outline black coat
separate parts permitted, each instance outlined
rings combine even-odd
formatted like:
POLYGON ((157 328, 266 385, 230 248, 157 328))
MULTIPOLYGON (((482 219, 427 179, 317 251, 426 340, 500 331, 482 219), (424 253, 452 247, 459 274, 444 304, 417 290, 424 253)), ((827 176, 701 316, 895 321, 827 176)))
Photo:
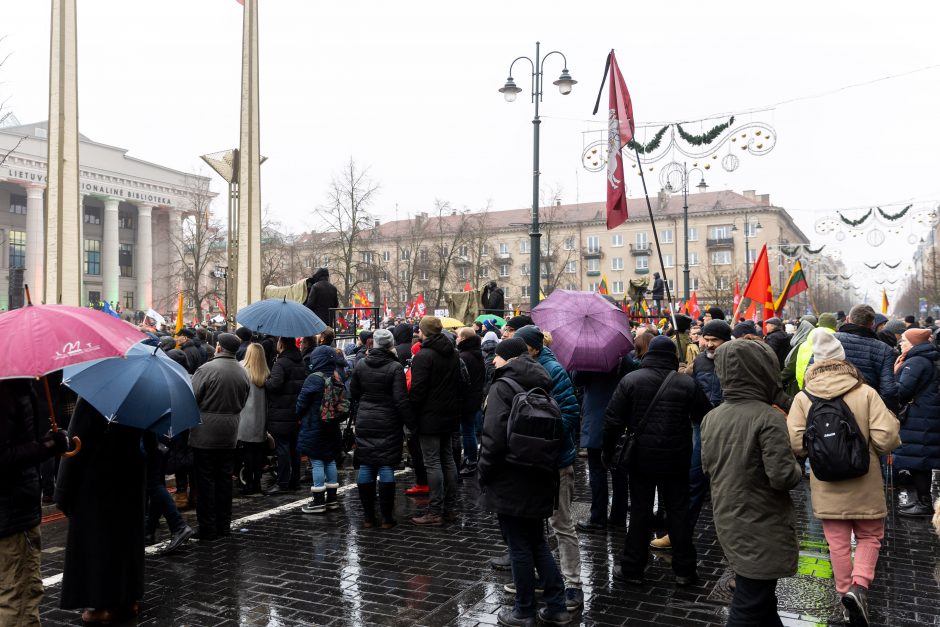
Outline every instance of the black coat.
POLYGON ((507 423, 515 393, 514 389, 507 383, 500 383, 501 378, 510 378, 526 390, 538 388, 551 390, 552 381, 546 370, 528 355, 524 353, 496 370, 486 401, 481 447, 478 464, 478 474, 481 490, 480 504, 486 510, 501 514, 530 518, 546 518, 552 515, 557 495, 558 474, 509 464, 505 460, 507 452, 507 423))
POLYGON ((459 356, 466 366, 470 377, 470 383, 468 393, 463 406, 462 416, 472 416, 482 407, 484 385, 486 374, 486 368, 481 348, 481 338, 475 335, 462 340, 458 346, 459 356))
POLYGON ((662 278, 655 278, 651 290, 653 300, 654 299, 662 299, 664 295, 664 282, 662 278))
POLYGON ((203 357, 203 353, 199 349, 192 339, 188 339, 183 345, 179 347, 185 356, 187 361, 187 370, 190 375, 194 374, 197 369, 206 361, 203 357))
POLYGON ((773 350, 777 356, 780 369, 784 367, 786 358, 791 349, 790 342, 790 337, 783 329, 778 329, 765 336, 764 340, 773 350))
POLYGON ((300 418, 296 412, 296 406, 297 398, 307 376, 307 370, 299 351, 294 345, 289 345, 278 357, 265 384, 267 403, 267 430, 273 434, 282 435, 290 435, 297 432, 300 418))
POLYGON ((399 362, 404 366, 411 357, 411 349, 414 332, 411 324, 402 323, 397 325, 391 330, 396 344, 396 351, 399 362))
POLYGON ((902 368, 897 374, 900 402, 904 404, 913 401, 908 413, 907 420, 901 425, 900 434, 902 446, 894 451, 894 465, 900 469, 927 471, 940 467, 940 391, 938 391, 938 377, 939 373, 935 372, 935 361, 940 359, 940 352, 932 344, 927 343, 913 346, 906 355, 902 368))
POLYGON ((70 424, 69 436, 78 436, 82 442, 81 452, 73 458, 63 458, 56 483, 55 502, 69 519, 61 597, 61 608, 108 608, 125 607, 143 598, 144 574, 145 461, 141 448, 141 430, 109 422, 87 402, 79 400, 70 424))
POLYGON ((404 369, 390 350, 373 348, 357 365, 350 378, 351 401, 358 401, 358 412, 356 416, 356 462, 374 467, 398 465, 402 457, 403 429, 406 420, 411 421, 411 406, 405 382, 404 369))
MULTIPOLYGON (((636 443, 636 454, 630 467, 649 474, 687 474, 690 466, 692 449, 692 422, 699 423, 713 407, 701 387, 686 376, 676 375, 660 397, 636 443)), ((642 356, 640 369, 625 375, 618 385, 605 413, 603 449, 606 454, 612 454, 625 429, 636 430, 666 376, 678 368, 678 358, 673 354, 657 351, 642 356)))
POLYGON ((308 292, 304 305, 320 318, 328 326, 333 326, 333 321, 330 309, 339 307, 337 288, 329 282, 329 271, 325 268, 319 268, 307 281, 308 292))
POLYGON ((484 304, 484 309, 491 313, 501 316, 505 313, 504 294, 504 290, 497 286, 488 290, 487 294, 487 298, 484 304))
POLYGON ((412 360, 410 397, 414 414, 413 422, 408 425, 411 430, 421 435, 451 434, 457 429, 462 403, 454 401, 459 393, 460 377, 457 352, 455 346, 443 333, 432 335, 422 343, 422 347, 412 360))

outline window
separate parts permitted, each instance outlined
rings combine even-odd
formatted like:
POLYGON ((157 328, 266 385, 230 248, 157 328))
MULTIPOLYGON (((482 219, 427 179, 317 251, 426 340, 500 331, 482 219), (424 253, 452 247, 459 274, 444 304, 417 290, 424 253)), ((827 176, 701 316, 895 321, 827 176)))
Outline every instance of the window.
POLYGON ((499 244, 499 254, 502 255, 508 255, 509 253, 509 247, 508 243, 502 242, 500 243, 499 244))
POLYGON ((528 275, 529 273, 529 262, 523 262, 520 266, 520 271, 522 275, 528 275))
POLYGON ((507 264, 500 264, 499 269, 499 276, 504 278, 510 276, 509 265, 507 264))
POLYGON ((672 279, 666 279, 665 283, 667 287, 671 294, 675 297, 675 289, 674 280, 672 279))
POLYGON ((613 234, 611 238, 611 245, 614 247, 623 247, 623 234, 613 234))
POLYGON ((590 282, 588 285, 588 291, 592 292, 596 292, 598 290, 599 286, 599 282, 590 282))
POLYGON ((621 257, 613 257, 611 261, 611 269, 614 271, 622 271, 624 267, 623 258, 621 257))
POLYGON ((481 256, 489 256, 489 244, 484 243, 481 247, 480 252, 481 256))
POLYGON ((727 290, 731 288, 731 284, 730 277, 724 275, 720 275, 716 277, 716 288, 719 290, 727 290))
POLYGON ((661 243, 668 244, 673 243, 673 233, 672 229, 666 229, 661 231, 660 235, 661 243))
POLYGON ((697 252, 689 252, 688 257, 689 261, 688 262, 690 266, 699 265, 699 256, 697 252))
POLYGON ((564 272, 567 273, 572 274, 577 272, 577 261, 566 261, 564 272))
POLYGON ((598 272, 600 269, 600 264, 598 259, 587 259, 586 262, 586 270, 589 272, 598 272))
POLYGON ((465 280, 467 279, 469 274, 467 266, 463 265, 465 266, 460 266, 458 269, 458 278, 461 280, 465 280))
POLYGON ((383 271, 382 274, 381 280, 386 283, 388 283, 390 279, 390 276, 388 271, 383 271))
POLYGON ((649 258, 646 256, 637 256, 635 262, 635 270, 648 270, 649 266, 649 258))
POLYGON ((428 281, 429 279, 429 272, 426 270, 421 270, 419 274, 419 280, 424 281, 428 281))
POLYGON ((134 292, 124 292, 123 304, 124 308, 130 310, 134 309, 134 292))
POLYGON ((489 267, 484 265, 479 268, 478 273, 478 277, 481 278, 488 278, 490 273, 490 271, 489 267))
POLYGON ((747 251, 747 255, 748 263, 752 264, 756 262, 759 252, 756 248, 749 247, 747 251))
POLYGON ((668 268, 674 267, 674 260, 673 255, 669 254, 664 254, 663 257, 664 266, 668 268))
POLYGON ((596 253, 600 251, 599 236, 587 236, 587 251, 590 253, 596 253))
POLYGON ((440 248, 440 255, 442 259, 445 259, 449 257, 449 252, 450 254, 449 247, 446 245, 441 245, 440 248))
POLYGON ((399 279, 402 281, 407 282, 409 279, 409 272, 406 270, 400 270, 399 273, 399 279))
POLYGON ((9 264, 10 268, 25 268, 26 244, 26 235, 25 231, 21 231, 11 230, 9 234, 9 264))
POLYGON ((27 211, 26 201, 26 197, 21 195, 11 194, 10 197, 10 213, 16 214, 25 215, 27 211))
POLYGON ((331 259, 329 255, 324 255, 322 259, 322 267, 326 268, 330 268, 331 263, 331 259))
POLYGON ((526 239, 520 241, 520 253, 529 253, 530 251, 530 241, 526 239))
POLYGON ((612 281, 612 293, 619 294, 624 293, 624 281, 612 281))
POLYGON ((96 240, 86 239, 85 242, 84 265, 85 265, 84 272, 89 275, 101 275, 100 261, 101 251, 101 240, 96 240))
POLYGON ((458 256, 464 257, 468 257, 468 250, 469 250, 467 245, 461 245, 458 249, 458 256))
POLYGON ((94 305, 98 305, 101 301, 101 296, 100 291, 88 291, 88 300, 89 304, 94 305))
POLYGON ((373 253, 371 252, 362 252, 361 255, 362 263, 369 264, 373 263, 373 253))
POLYGON ((752 222, 748 221, 744 226, 745 236, 749 238, 757 236, 757 222, 752 222))
POLYGON ((564 250, 570 251, 575 249, 575 237, 571 236, 565 238, 563 244, 564 250))
MULTIPOLYGON (((530 288, 527 284, 521 288, 521 291, 520 298, 527 299, 530 297, 530 288)), ((504 298, 505 296, 505 289, 504 291, 504 298)))
POLYGON ((133 245, 129 243, 120 243, 119 248, 119 257, 120 277, 133 277, 133 245))
POLYGON ((698 241, 698 237, 697 228, 695 227, 690 227, 688 230, 688 240, 691 241, 698 241))
POLYGON ((711 257, 711 265, 731 265, 731 251, 725 250, 720 251, 716 251, 712 252, 711 257))
POLYGON ((314 264, 314 258, 312 257, 305 257, 303 261, 303 266, 306 268, 312 268, 314 264))
POLYGON ((699 279, 696 277, 690 277, 689 282, 690 286, 690 290, 694 291, 699 289, 699 279))
POLYGON ((644 232, 639 232, 635 234, 635 241, 637 249, 644 249, 649 247, 647 234, 644 232))
POLYGON ((573 283, 567 283, 564 289, 566 289, 570 291, 578 291, 579 289, 578 285, 577 285, 573 283))
POLYGON ((390 251, 387 250, 383 251, 382 256, 383 262, 389 263, 391 259, 391 255, 390 251))
POLYGON ((96 225, 101 224, 101 208, 94 207, 90 207, 86 206, 84 209, 84 224, 94 224, 96 225))
POLYGON ((710 237, 713 239, 727 239, 731 238, 731 233, 732 225, 720 225, 710 227, 710 237))
POLYGON ((126 212, 119 212, 119 229, 134 229, 134 221, 133 217, 130 213, 126 212))
POLYGON ((410 249, 406 248, 400 248, 399 251, 399 261, 407 261, 411 258, 411 253, 410 249))
POLYGON ((421 262, 427 262, 428 260, 428 250, 424 248, 422 248, 419 252, 419 253, 418 257, 421 262))

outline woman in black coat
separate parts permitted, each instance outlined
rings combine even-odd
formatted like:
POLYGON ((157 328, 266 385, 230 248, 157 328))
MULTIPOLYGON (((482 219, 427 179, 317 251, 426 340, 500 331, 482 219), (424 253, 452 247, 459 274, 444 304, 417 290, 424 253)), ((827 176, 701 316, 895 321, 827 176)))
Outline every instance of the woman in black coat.
POLYGON ((277 344, 278 355, 265 384, 267 404, 266 429, 275 439, 278 470, 278 484, 267 493, 274 494, 298 489, 300 478, 300 456, 297 449, 297 441, 299 426, 299 416, 296 411, 296 402, 307 375, 307 369, 293 338, 279 338, 277 344))
POLYGON ((377 475, 379 479, 379 503, 383 521, 382 529, 392 528, 396 523, 393 517, 395 490, 394 468, 401 460, 405 419, 411 420, 411 406, 406 386, 404 372, 393 347, 394 338, 389 331, 380 329, 373 336, 374 346, 355 368, 350 379, 351 401, 359 403, 356 419, 356 461, 359 465, 357 487, 364 511, 363 527, 369 528, 375 525, 375 485, 377 475))

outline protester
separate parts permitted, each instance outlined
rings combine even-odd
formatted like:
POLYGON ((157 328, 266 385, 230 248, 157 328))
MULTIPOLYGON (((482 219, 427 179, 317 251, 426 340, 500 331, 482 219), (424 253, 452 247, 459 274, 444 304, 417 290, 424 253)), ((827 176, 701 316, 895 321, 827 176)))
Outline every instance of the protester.
POLYGON ((895 355, 883 342, 879 341, 871 329, 875 313, 870 305, 856 305, 849 312, 848 321, 840 327, 834 336, 842 345, 846 354, 846 360, 853 364, 863 375, 867 384, 874 388, 881 396, 890 411, 896 412, 898 408, 898 389, 893 370, 895 355))
POLYGON ((502 334, 501 338, 503 340, 512 338, 515 332, 524 326, 533 325, 534 323, 531 317, 523 314, 512 317, 508 319, 501 332, 502 334))
POLYGON ((815 323, 805 320, 801 320, 796 331, 790 339, 790 350, 784 361, 784 365, 780 374, 781 383, 789 394, 794 395, 799 392, 802 386, 802 375, 808 366, 812 356, 811 345, 803 348, 812 331, 816 328, 815 323))
POLYGON ((391 330, 396 343, 395 350, 399 361, 404 367, 411 358, 411 349, 413 337, 413 330, 410 324, 402 323, 397 325, 391 330))
POLYGON ((297 399, 306 378, 308 371, 292 338, 279 338, 277 342, 277 358, 265 383, 267 412, 266 419, 267 430, 273 437, 275 442, 278 470, 277 484, 268 490, 267 495, 275 495, 298 490, 300 482, 301 462, 297 447, 297 442, 300 417, 296 409, 297 399))
POLYGON ((703 322, 706 324, 713 320, 725 320, 725 316, 724 311, 717 307, 711 307, 706 310, 703 315, 703 322))
POLYGON ((692 318, 683 314, 678 314, 675 316, 676 324, 676 331, 672 336, 678 351, 680 366, 684 367, 692 363, 686 361, 690 347, 693 343, 689 333, 692 323, 692 318))
POLYGON ((214 358, 198 369, 192 380, 194 394, 200 409, 201 424, 190 429, 189 444, 193 451, 198 498, 197 504, 198 536, 200 540, 212 540, 219 536, 229 535, 232 509, 232 477, 240 414, 246 403, 250 392, 250 382, 246 372, 234 358, 241 341, 234 334, 224 333, 219 335, 214 358))
POLYGON ((485 370, 484 375, 484 386, 483 395, 485 399, 495 370, 494 359, 495 361, 495 350, 500 340, 495 331, 487 331, 483 336, 481 344, 481 350, 483 357, 485 370))
POLYGON ((889 320, 877 334, 877 338, 893 349, 897 349, 899 343, 902 335, 907 330, 903 321, 895 319, 889 320))
POLYGON ((505 313, 504 294, 504 290, 498 286, 496 281, 491 281, 484 287, 481 299, 485 313, 501 316, 505 313))
POLYGON ((308 357, 309 372, 296 399, 295 414, 301 416, 301 424, 297 442, 297 452, 307 455, 310 460, 312 472, 311 501, 302 507, 302 513, 321 514, 338 508, 337 492, 339 487, 336 460, 342 448, 342 435, 339 420, 325 421, 321 419, 321 406, 327 381, 332 385, 342 386, 334 377, 337 356, 334 349, 328 346, 318 346, 308 357))
POLYGON ((750 320, 745 320, 734 325, 732 332, 732 339, 740 339, 748 335, 760 336, 760 332, 754 322, 750 320))
POLYGON ((320 318, 329 328, 334 326, 334 317, 331 309, 339 308, 338 291, 329 281, 329 269, 320 267, 306 280, 307 294, 304 305, 320 318))
POLYGON ((196 345, 194 341, 195 334, 194 330, 187 328, 183 328, 176 335, 177 348, 183 352, 186 358, 187 364, 187 371, 191 376, 205 361, 203 354, 196 345))
POLYGON ((242 461, 245 467, 244 478, 245 483, 242 489, 242 495, 261 493, 261 479, 266 458, 267 442, 266 424, 267 420, 267 407, 265 383, 270 374, 262 347, 257 344, 250 344, 247 349, 241 362, 247 373, 250 382, 249 395, 245 405, 240 414, 238 430, 238 438, 242 451, 242 461))
POLYGON ((618 462, 613 460, 615 448, 627 429, 636 436, 636 455, 627 462, 630 479, 630 523, 620 567, 614 571, 614 578, 642 585, 649 552, 649 540, 652 529, 654 493, 658 490, 660 502, 666 513, 670 541, 673 551, 672 567, 679 585, 693 585, 697 580, 695 550, 688 521, 690 463, 692 454, 692 422, 699 423, 712 406, 702 389, 690 378, 676 376, 679 363, 674 344, 666 337, 656 337, 651 342, 647 353, 642 357, 640 370, 628 374, 620 381, 606 410, 603 437, 603 453, 606 467, 611 468, 618 462))
POLYGON ((459 472, 459 476, 475 476, 478 454, 477 430, 482 427, 482 409, 485 374, 485 366, 481 346, 481 339, 469 326, 458 329, 457 338, 457 348, 459 357, 466 367, 469 377, 469 389, 461 407, 460 430, 462 436, 463 464, 459 472))
POLYGON ((766 334, 764 340, 774 351, 778 358, 779 365, 780 369, 783 369, 787 355, 790 350, 789 342, 790 338, 783 328, 783 323, 780 318, 774 317, 765 321, 766 334))
MULTIPOLYGON (((913 315, 907 315, 904 319, 904 323, 907 329, 913 328, 917 328, 918 326, 916 317, 913 315)), ((851 311, 850 313, 850 320, 851 318, 851 311)))
POLYGON ((838 481, 822 481, 813 474, 810 482, 813 513, 822 523, 827 542, 837 592, 841 597, 851 625, 868 625, 867 591, 873 580, 887 513, 884 495, 884 486, 878 456, 887 454, 900 444, 898 422, 888 410, 876 391, 866 384, 857 369, 845 360, 845 353, 841 345, 826 329, 819 328, 812 333, 814 364, 807 370, 804 391, 795 398, 787 419, 792 450, 797 456, 805 457, 804 436, 809 415, 816 399, 841 399, 848 407, 864 440, 868 443, 869 468, 867 473, 857 478, 838 481), (854 563, 852 556, 853 536, 856 542, 854 563))
POLYGON ((550 388, 552 381, 545 369, 529 356, 525 342, 518 338, 502 340, 496 349, 494 380, 487 395, 481 450, 478 466, 482 507, 497 514, 500 528, 509 547, 515 591, 514 607, 499 610, 498 624, 513 627, 528 627, 534 625, 536 614, 547 624, 566 625, 571 621, 566 606, 564 583, 543 531, 543 520, 552 514, 558 484, 557 473, 511 464, 505 459, 508 450, 507 424, 516 391, 509 383, 499 384, 503 378, 513 381, 525 390, 550 388), (535 570, 538 574, 547 607, 536 610, 535 570))
POLYGON ((789 491, 800 483, 802 473, 792 454, 783 411, 771 406, 777 393, 778 363, 772 349, 762 342, 736 341, 725 343, 715 351, 715 367, 723 392, 723 402, 705 416, 701 429, 701 455, 703 468, 711 483, 714 525, 723 551, 735 574, 735 588, 727 624, 731 627, 783 625, 777 611, 776 586, 778 578, 791 576, 796 572, 799 548, 795 532, 795 515, 789 491))
POLYGON ((156 544, 156 531, 161 517, 165 518, 171 534, 171 541, 163 551, 163 555, 172 553, 185 544, 196 532, 184 521, 166 487, 165 481, 166 473, 166 453, 169 439, 146 430, 143 434, 143 447, 146 458, 146 475, 147 507, 145 530, 148 545, 156 544))
POLYGON ((242 326, 235 330, 235 335, 239 338, 241 342, 237 351, 236 352, 236 359, 240 361, 244 360, 248 347, 250 346, 253 333, 246 327, 242 326))
POLYGON ((658 272, 653 272, 653 281, 651 289, 651 297, 653 301, 653 306, 657 314, 662 314, 662 302, 664 299, 665 289, 665 285, 663 280, 658 272))
POLYGON ((394 469, 401 462, 404 424, 411 419, 411 405, 405 383, 404 371, 396 356, 393 334, 381 328, 374 333, 374 346, 352 373, 350 381, 351 399, 359 403, 356 421, 356 461, 359 465, 357 487, 363 510, 363 527, 370 528, 376 525, 375 512, 376 480, 378 476, 379 509, 382 517, 381 528, 388 529, 394 527, 395 478, 394 469))

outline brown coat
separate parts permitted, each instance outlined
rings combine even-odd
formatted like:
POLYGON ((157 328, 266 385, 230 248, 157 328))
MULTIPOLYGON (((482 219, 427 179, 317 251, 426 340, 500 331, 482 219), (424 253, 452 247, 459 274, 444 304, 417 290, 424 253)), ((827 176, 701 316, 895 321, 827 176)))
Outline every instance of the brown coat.
MULTIPOLYGON (((841 395, 853 413, 861 433, 870 442, 870 464, 868 473, 862 477, 834 482, 820 481, 811 475, 811 494, 814 515, 820 519, 882 519, 887 515, 883 481, 878 456, 886 454, 900 445, 898 419, 887 409, 878 392, 866 384, 854 366, 842 360, 828 360, 811 365, 805 376, 805 389, 818 398, 830 399, 841 395)), ((807 454, 802 443, 811 402, 802 391, 794 399, 787 421, 793 452, 801 456, 807 454)))

